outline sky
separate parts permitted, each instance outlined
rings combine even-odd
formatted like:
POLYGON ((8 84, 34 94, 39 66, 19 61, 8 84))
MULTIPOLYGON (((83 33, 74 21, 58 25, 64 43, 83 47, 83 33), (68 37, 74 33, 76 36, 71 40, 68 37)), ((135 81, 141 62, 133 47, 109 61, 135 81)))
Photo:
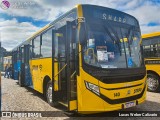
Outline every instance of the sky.
POLYGON ((160 31, 160 0, 1 0, 0 3, 0 39, 2 42, 2 46, 8 50, 8 51, 13 49, 16 46, 25 40, 41 28, 63 14, 64 13, 68 11, 74 7, 78 4, 90 4, 103 6, 119 10, 129 14, 137 18, 140 24, 141 32, 143 34, 147 33, 160 31), (7 1, 11 4, 7 7, 2 5, 2 1, 7 1))

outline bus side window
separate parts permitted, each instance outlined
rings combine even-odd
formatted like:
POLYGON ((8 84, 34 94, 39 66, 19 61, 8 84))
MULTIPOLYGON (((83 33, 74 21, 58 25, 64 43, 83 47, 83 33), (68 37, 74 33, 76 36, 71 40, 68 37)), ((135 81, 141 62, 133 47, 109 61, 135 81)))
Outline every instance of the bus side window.
POLYGON ((32 59, 32 55, 33 45, 32 46, 33 41, 31 39, 29 49, 29 59, 32 59))
POLYGON ((41 48, 41 57, 51 57, 52 55, 52 29, 49 30, 43 34, 42 35, 41 48))
POLYGON ((35 38, 34 41, 34 47, 33 58, 39 58, 40 56, 40 36, 39 36, 35 38))

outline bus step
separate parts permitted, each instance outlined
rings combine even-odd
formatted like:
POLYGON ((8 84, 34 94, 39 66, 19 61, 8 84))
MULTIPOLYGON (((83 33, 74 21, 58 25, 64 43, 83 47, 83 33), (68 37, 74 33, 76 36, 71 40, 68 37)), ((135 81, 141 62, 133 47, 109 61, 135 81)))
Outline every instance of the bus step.
POLYGON ((58 101, 58 103, 62 104, 63 106, 68 107, 68 106, 67 102, 58 101))

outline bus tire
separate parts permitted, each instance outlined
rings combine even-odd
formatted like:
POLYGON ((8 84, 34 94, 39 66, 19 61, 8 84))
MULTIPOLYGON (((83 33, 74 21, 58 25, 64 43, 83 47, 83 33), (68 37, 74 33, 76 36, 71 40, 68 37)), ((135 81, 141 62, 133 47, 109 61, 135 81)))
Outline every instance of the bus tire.
POLYGON ((58 104, 58 102, 53 102, 52 99, 52 82, 50 81, 47 83, 45 96, 49 105, 53 107, 56 107, 58 104))
POLYGON ((148 86, 147 90, 151 92, 159 92, 160 88, 160 79, 158 75, 157 77, 157 75, 152 73, 148 73, 147 76, 147 82, 148 86))

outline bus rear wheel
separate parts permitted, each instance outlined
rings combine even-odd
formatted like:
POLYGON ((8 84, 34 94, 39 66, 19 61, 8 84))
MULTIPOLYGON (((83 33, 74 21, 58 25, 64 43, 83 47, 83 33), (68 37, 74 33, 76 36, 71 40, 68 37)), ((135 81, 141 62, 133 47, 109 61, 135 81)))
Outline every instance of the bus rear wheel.
POLYGON ((54 101, 53 103, 52 96, 52 82, 50 80, 47 84, 46 91, 46 97, 48 104, 54 107, 56 107, 58 104, 59 103, 54 101))
POLYGON ((160 80, 159 76, 156 75, 152 73, 148 73, 147 76, 148 90, 148 91, 153 92, 158 92, 160 89, 160 80))

